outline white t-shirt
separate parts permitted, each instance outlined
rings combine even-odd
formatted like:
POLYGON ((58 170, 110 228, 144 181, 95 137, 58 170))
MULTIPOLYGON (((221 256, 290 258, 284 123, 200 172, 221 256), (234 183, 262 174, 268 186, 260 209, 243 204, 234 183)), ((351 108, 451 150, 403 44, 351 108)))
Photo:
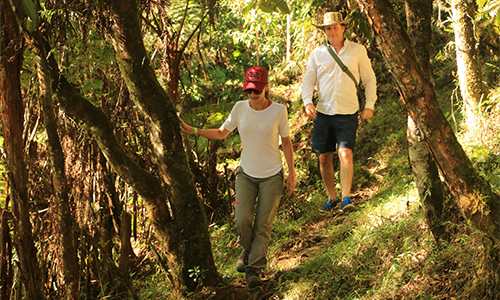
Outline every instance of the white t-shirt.
POLYGON ((287 137, 290 135, 288 121, 287 109, 284 105, 273 102, 270 106, 263 110, 259 111, 252 109, 249 104, 249 100, 238 101, 234 106, 229 116, 222 126, 227 130, 232 131, 237 128, 242 141, 242 151, 240 159, 240 165, 246 174, 255 178, 266 178, 277 174, 282 168, 282 160, 279 148, 279 137, 287 137))

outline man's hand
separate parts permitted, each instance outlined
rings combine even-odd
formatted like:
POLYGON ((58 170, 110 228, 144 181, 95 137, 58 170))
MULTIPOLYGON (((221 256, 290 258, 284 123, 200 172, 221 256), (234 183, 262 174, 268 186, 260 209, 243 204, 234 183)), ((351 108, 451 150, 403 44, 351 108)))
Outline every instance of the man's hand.
POLYGON ((305 110, 306 116, 307 116, 312 119, 316 119, 317 115, 316 109, 314 105, 315 104, 310 103, 305 106, 305 110))
POLYGON ((362 113, 360 117, 361 120, 367 120, 371 118, 373 116, 374 112, 372 109, 366 108, 365 108, 362 113))

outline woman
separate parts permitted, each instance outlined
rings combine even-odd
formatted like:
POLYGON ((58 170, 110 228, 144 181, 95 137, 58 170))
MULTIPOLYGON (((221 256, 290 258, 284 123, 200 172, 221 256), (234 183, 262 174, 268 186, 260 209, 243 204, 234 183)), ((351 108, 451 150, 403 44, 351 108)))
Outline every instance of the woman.
POLYGON ((244 249, 237 262, 237 271, 245 272, 248 287, 252 288, 263 284, 258 275, 267 263, 266 257, 272 224, 276 215, 282 193, 284 178, 281 155, 279 148, 279 137, 281 136, 283 150, 289 173, 286 183, 288 195, 294 191, 296 184, 293 160, 293 153, 288 122, 287 110, 284 105, 272 102, 269 97, 268 73, 263 67, 255 66, 248 69, 245 74, 243 89, 250 99, 235 104, 229 116, 219 129, 203 129, 193 128, 181 120, 183 128, 182 133, 195 134, 212 139, 223 139, 232 131, 237 128, 241 138, 242 146, 242 151, 239 165, 235 171, 236 176, 235 185, 236 194, 235 199, 235 223, 239 237, 238 241, 244 249), (252 221, 255 209, 255 221, 252 221), (255 204, 258 196, 257 206, 255 204))

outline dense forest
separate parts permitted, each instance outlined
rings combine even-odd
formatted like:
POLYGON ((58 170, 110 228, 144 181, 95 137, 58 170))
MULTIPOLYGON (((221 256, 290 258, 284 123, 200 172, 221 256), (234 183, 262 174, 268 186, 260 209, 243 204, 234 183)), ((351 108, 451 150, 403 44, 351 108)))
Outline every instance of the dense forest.
POLYGON ((334 0, 198 1, 160 0, 1 0, 1 34, 0 98, 1 102, 0 171, 0 299, 494 299, 500 299, 500 2, 496 0, 334 0), (295 160, 297 187, 292 195, 283 194, 271 236, 267 267, 261 275, 263 286, 248 289, 244 276, 234 268, 241 249, 234 224, 234 173, 241 150, 240 135, 233 133, 222 141, 181 134, 180 118, 199 128, 219 128, 237 101, 247 99, 242 87, 245 69, 258 64, 269 71, 271 100, 287 106, 295 160), (305 116, 301 94, 301 83, 310 52, 325 41, 324 33, 313 26, 328 11, 338 11, 350 22, 345 37, 366 47, 377 78, 377 100, 374 117, 358 124, 352 195, 357 204, 355 211, 320 214, 318 210, 327 196, 316 155, 311 150, 312 122, 305 116))

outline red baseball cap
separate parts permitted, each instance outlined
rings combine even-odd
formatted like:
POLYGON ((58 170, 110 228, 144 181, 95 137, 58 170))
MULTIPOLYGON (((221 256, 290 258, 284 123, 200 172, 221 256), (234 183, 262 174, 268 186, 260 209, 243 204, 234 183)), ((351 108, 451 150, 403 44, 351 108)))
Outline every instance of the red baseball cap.
POLYGON ((248 89, 254 89, 260 91, 262 91, 265 87, 268 82, 268 73, 266 69, 262 67, 258 66, 255 66, 251 67, 246 71, 244 80, 243 91, 244 91, 248 89))

